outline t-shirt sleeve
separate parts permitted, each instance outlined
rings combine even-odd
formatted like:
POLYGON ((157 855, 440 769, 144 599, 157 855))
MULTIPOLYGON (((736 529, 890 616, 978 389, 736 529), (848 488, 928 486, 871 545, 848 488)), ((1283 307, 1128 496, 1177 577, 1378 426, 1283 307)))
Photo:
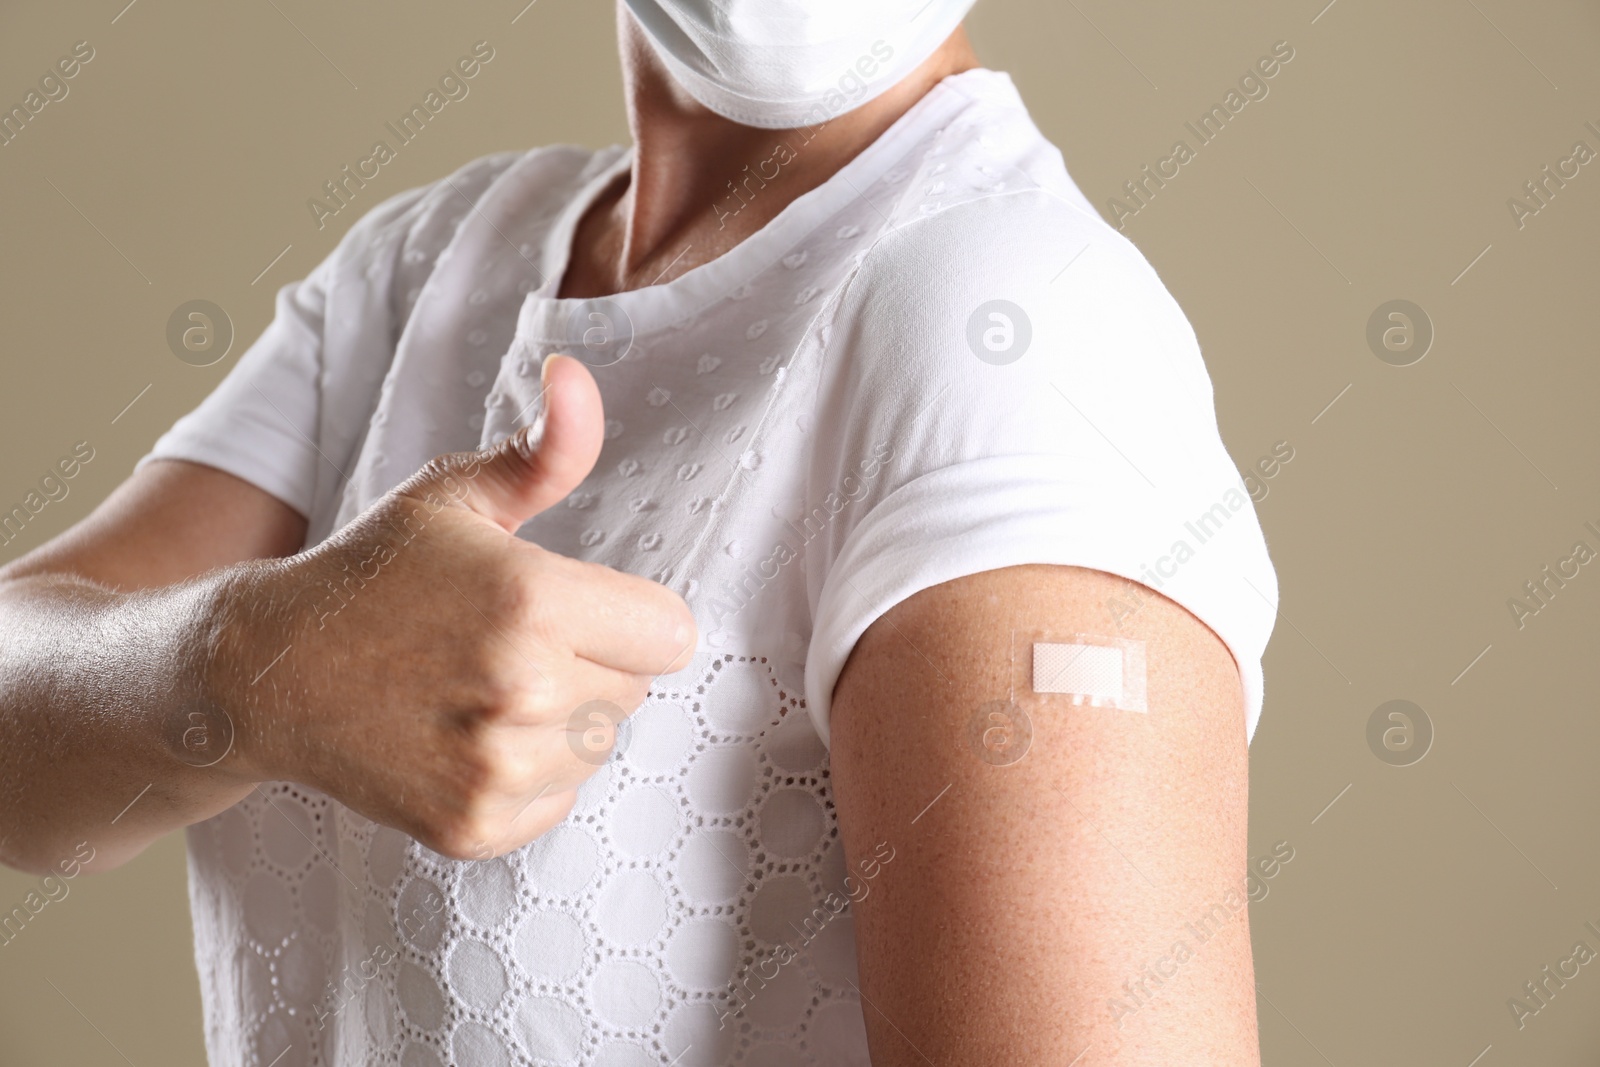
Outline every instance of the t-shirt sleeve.
POLYGON ((311 515, 319 465, 331 464, 318 445, 326 315, 331 293, 338 284, 366 284, 363 261, 373 255, 382 235, 424 195, 427 187, 418 187, 381 202, 352 226, 332 252, 303 279, 281 286, 276 295, 274 319, 207 398, 164 433, 139 462, 139 468, 156 459, 180 459, 211 466, 241 478, 288 504, 305 517, 311 515))
MULTIPOLYGON (((818 427, 808 490, 813 500, 833 495, 843 506, 807 573, 813 623, 806 663, 807 706, 825 743, 834 684, 858 638, 883 612, 925 588, 983 571, 1022 564, 1076 565, 1122 576, 1179 602, 1223 639, 1240 669, 1247 734, 1252 737, 1264 698, 1261 659, 1276 616, 1277 582, 1250 497, 1219 436, 1210 382, 1192 328, 1156 274, 1136 249, 1102 222, 1041 191, 1027 191, 965 203, 891 231, 873 246, 835 305, 813 418, 818 427)), ((1113 637, 1144 601, 1132 595, 1109 601, 1083 627, 1113 637)))

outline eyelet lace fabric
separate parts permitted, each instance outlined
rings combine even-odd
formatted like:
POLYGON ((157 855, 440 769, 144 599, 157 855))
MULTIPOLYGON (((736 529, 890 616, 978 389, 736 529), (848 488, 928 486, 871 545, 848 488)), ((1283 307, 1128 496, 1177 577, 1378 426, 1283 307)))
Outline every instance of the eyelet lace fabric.
POLYGON ((192 831, 197 917, 208 916, 203 937, 234 946, 209 979, 239 994, 222 1018, 252 1036, 244 1062, 453 1064, 865 1063, 845 865, 829 793, 825 753, 798 697, 786 691, 762 659, 728 654, 701 657, 677 687, 659 688, 623 727, 613 757, 580 789, 578 805, 565 822, 526 848, 491 861, 451 861, 314 793, 288 784, 274 784, 192 831), (207 885, 240 887, 204 901, 207 885))

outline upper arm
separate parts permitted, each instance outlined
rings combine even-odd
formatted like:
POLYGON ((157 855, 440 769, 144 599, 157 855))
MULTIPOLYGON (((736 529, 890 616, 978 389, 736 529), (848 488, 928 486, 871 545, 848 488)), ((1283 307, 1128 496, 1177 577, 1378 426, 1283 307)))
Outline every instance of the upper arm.
POLYGON ((155 460, 141 467, 80 523, 0 570, 0 580, 44 573, 67 573, 125 591, 172 584, 213 569, 253 559, 291 555, 303 546, 307 521, 294 508, 252 484, 216 468, 181 460, 155 460))
MULTIPOLYGON (((1057 1065, 1258 1062, 1246 899, 1247 743, 1238 670, 1224 642, 1183 608, 1148 589, 1141 609, 1114 627, 1104 605, 1133 584, 1104 572, 1064 566, 1019 566, 981 573, 925 589, 888 611, 861 636, 833 692, 831 761, 840 830, 852 861, 885 841, 894 853, 855 908, 861 989, 874 1066, 936 1063, 1057 1065), (1026 656, 1031 632, 1106 634, 1112 631, 1145 644, 1147 713, 1081 705, 1014 685, 1013 644, 1026 656), (1031 742, 1022 758, 982 756, 982 705, 1013 697, 1031 723, 1031 742)), ((1021 742, 1000 720, 983 720, 999 729, 989 742, 1021 742)))

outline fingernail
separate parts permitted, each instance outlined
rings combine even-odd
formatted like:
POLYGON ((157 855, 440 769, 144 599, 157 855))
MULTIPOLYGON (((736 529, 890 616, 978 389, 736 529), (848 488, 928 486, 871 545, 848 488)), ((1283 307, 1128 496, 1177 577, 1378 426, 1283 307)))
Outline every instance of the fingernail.
POLYGON ((531 458, 540 446, 547 421, 547 409, 548 375, 552 361, 557 358, 559 354, 552 353, 544 358, 541 364, 539 391, 528 407, 528 422, 516 433, 515 448, 524 459, 531 458))
POLYGON ((540 376, 541 390, 548 387, 548 376, 550 368, 554 360, 561 357, 559 353, 551 353, 545 357, 542 363, 540 376))

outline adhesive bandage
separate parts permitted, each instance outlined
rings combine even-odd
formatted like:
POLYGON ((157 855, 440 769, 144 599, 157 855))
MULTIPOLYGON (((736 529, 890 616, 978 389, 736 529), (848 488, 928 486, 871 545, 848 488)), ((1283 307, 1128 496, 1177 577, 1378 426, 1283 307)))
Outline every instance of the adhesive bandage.
POLYGON ((1032 694, 1034 698, 1066 697, 1072 704, 1147 712, 1145 646, 1141 641, 1096 635, 1016 632, 1013 642, 1013 657, 1016 674, 1015 692, 1032 694))

